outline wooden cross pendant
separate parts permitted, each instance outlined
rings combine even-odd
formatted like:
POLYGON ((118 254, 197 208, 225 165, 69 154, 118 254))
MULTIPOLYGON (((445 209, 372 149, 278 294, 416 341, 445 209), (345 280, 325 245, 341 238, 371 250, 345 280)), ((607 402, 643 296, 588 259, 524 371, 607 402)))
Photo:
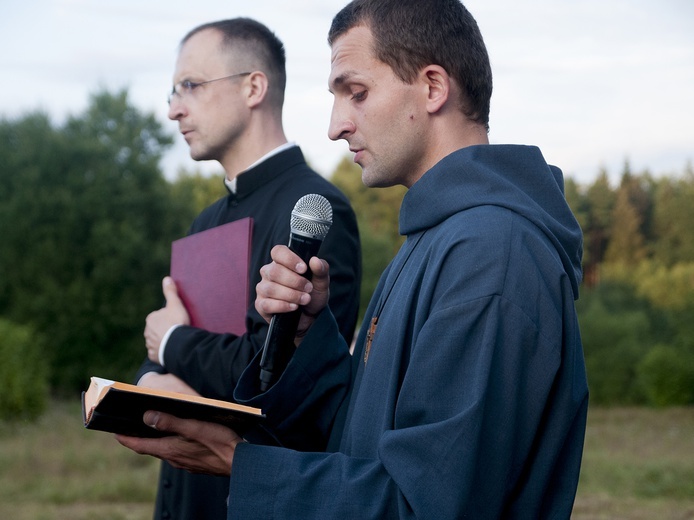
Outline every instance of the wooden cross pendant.
POLYGON ((366 342, 364 354, 364 363, 366 364, 369 356, 370 350, 375 333, 377 328, 378 316, 374 316, 371 320, 370 326, 366 338, 366 342))

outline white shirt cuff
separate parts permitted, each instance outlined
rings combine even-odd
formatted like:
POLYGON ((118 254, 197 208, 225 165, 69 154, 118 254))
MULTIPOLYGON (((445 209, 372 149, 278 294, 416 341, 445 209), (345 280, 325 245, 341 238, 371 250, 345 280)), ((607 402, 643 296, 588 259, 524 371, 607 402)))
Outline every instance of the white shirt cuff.
POLYGON ((165 367, 164 360, 164 354, 167 343, 170 337, 174 330, 181 325, 174 325, 167 331, 162 339, 159 350, 158 354, 159 362, 162 367, 165 367))

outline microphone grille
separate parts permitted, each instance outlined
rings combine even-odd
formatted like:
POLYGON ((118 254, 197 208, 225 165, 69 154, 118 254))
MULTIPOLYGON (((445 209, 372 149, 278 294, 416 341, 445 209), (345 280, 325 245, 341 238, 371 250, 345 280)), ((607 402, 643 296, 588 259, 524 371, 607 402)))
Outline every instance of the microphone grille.
POLYGON ((298 200, 291 214, 290 225, 291 232, 304 236, 317 239, 322 241, 328 233, 332 223, 332 208, 329 202, 324 196, 317 194, 307 194, 298 200))

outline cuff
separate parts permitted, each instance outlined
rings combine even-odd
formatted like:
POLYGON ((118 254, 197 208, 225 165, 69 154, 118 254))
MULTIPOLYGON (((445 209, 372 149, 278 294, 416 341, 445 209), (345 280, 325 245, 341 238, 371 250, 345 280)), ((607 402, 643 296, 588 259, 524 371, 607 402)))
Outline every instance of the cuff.
POLYGON ((175 325, 168 329, 168 330, 163 337, 159 349, 158 356, 159 362, 162 367, 165 367, 164 358, 164 354, 168 340, 175 329, 181 325, 175 325))

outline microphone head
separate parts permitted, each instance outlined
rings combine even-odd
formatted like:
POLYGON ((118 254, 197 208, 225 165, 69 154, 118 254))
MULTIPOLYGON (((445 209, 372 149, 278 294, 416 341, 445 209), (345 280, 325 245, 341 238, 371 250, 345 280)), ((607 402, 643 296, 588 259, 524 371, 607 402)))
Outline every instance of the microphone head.
POLYGON ((327 234, 332 224, 332 208, 329 202, 324 196, 317 194, 307 194, 298 200, 291 214, 290 225, 290 229, 292 233, 319 240, 323 240, 327 234))

